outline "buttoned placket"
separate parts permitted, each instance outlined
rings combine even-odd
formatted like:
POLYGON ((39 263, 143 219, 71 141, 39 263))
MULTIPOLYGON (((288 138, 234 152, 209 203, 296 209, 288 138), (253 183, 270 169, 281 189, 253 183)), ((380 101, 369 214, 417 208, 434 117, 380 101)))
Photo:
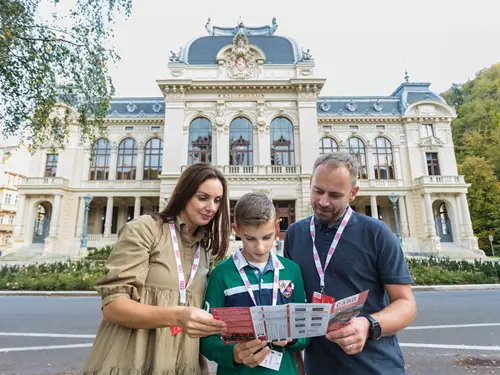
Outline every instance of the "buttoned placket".
MULTIPOLYGON (((264 274, 270 271, 274 271, 274 267, 272 263, 272 259, 270 257, 262 273, 259 268, 254 266, 249 263, 248 262, 246 266, 250 267, 254 272, 258 279, 258 290, 260 291, 262 287, 263 280, 264 274)), ((259 295, 259 302, 263 302, 260 299, 260 292, 259 295)))

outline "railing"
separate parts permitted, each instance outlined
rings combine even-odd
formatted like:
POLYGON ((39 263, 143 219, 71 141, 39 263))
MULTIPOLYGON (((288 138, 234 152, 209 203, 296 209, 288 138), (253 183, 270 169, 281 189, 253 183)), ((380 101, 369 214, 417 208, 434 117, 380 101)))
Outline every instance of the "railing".
POLYGON ((62 186, 68 186, 70 181, 66 179, 61 177, 28 177, 23 180, 22 184, 27 185, 49 185, 53 186, 57 185, 62 186))
POLYGON ((105 239, 103 234, 87 234, 87 241, 90 242, 98 242, 102 240, 109 240, 109 242, 117 240, 118 236, 117 234, 110 234, 110 235, 107 239, 106 237, 105 239))
MULTIPOLYGON (((301 173, 301 165, 273 165, 261 166, 263 165, 255 166, 231 165, 226 165, 224 166, 215 166, 223 172, 223 174, 228 176, 235 175, 278 175, 297 175, 301 173)), ((182 172, 189 166, 184 165, 180 167, 182 172)))
POLYGON ((98 181, 90 180, 88 181, 82 181, 81 184, 82 188, 99 189, 160 189, 161 180, 139 180, 141 181, 133 180, 113 180, 115 181, 102 180, 98 181))
POLYGON ((292 165, 270 165, 272 166, 267 166, 267 174, 270 175, 285 175, 300 174, 300 166, 292 165))
POLYGON ((423 176, 419 177, 414 180, 415 185, 425 185, 429 184, 433 185, 440 184, 449 184, 453 185, 458 184, 463 184, 465 183, 464 178, 464 176, 460 175, 456 176, 423 176))
POLYGON ((403 180, 382 180, 373 179, 369 180, 365 179, 358 179, 358 181, 360 188, 388 188, 403 187, 404 183, 403 180))
POLYGON ((10 204, 2 203, 4 204, 0 204, 0 210, 9 211, 15 211, 17 206, 14 204, 10 204))

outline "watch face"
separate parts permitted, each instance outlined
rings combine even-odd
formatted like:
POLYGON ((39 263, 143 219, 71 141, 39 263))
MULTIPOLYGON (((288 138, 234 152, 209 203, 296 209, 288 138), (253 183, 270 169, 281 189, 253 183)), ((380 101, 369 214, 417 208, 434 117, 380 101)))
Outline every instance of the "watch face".
POLYGON ((373 319, 373 320, 371 323, 370 335, 370 339, 374 340, 378 340, 381 336, 381 327, 378 322, 373 319))

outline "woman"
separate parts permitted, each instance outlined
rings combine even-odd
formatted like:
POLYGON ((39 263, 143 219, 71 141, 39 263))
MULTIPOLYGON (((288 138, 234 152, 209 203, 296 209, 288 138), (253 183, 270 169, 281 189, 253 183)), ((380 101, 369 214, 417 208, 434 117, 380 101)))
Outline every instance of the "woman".
POLYGON ((201 163, 189 166, 180 177, 165 210, 154 217, 145 215, 128 223, 121 229, 118 240, 106 264, 104 277, 94 285, 102 298, 103 319, 96 337, 91 354, 83 370, 83 374, 111 374, 115 375, 160 374, 196 375, 200 373, 198 338, 220 333, 225 327, 224 323, 213 319, 212 315, 202 309, 208 274, 212 262, 223 259, 227 250, 230 231, 227 186, 226 180, 218 170, 209 164, 201 163))

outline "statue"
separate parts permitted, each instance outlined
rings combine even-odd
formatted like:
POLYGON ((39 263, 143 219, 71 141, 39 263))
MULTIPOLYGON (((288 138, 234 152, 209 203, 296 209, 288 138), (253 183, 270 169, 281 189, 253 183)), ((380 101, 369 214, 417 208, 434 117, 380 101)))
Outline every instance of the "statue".
POLYGON ((257 124, 260 125, 264 125, 266 124, 265 109, 264 105, 259 105, 257 109, 257 124))
POLYGON ((205 29, 206 29, 209 35, 214 35, 213 28, 211 22, 211 18, 209 17, 205 25, 205 29))
POLYGON ((311 53, 310 54, 310 49, 306 49, 308 50, 306 52, 302 46, 302 57, 301 61, 308 61, 313 60, 313 57, 311 53))
POLYGON ((276 17, 273 17, 272 20, 272 24, 269 31, 269 35, 274 35, 274 34, 276 31, 278 27, 276 17))
POLYGON ((224 105, 218 105, 216 108, 216 117, 215 121, 217 126, 222 127, 224 126, 226 121, 225 118, 224 105))
POLYGON ((177 54, 171 50, 170 51, 171 56, 169 57, 169 61, 172 62, 182 62, 181 59, 182 46, 181 48, 180 46, 179 51, 177 54))

